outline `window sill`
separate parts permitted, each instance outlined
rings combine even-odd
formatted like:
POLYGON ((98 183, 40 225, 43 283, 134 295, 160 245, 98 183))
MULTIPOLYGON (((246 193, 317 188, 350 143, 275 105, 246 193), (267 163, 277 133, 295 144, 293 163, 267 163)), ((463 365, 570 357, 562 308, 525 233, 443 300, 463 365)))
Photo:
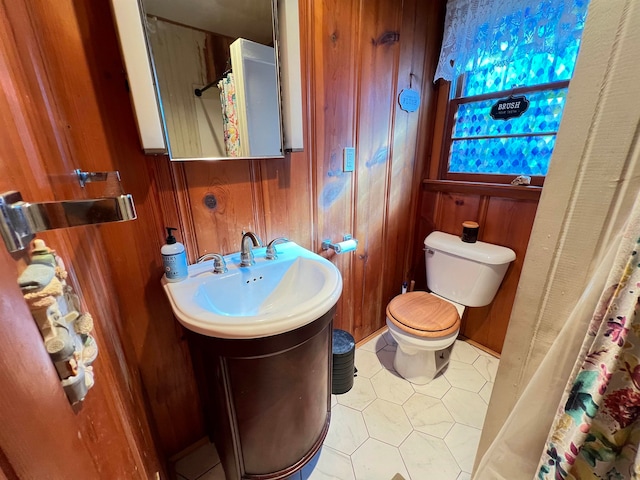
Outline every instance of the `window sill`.
POLYGON ((492 183, 461 181, 424 179, 422 182, 425 189, 429 191, 456 193, 462 193, 521 199, 538 200, 542 191, 542 187, 538 186, 528 186, 492 183))

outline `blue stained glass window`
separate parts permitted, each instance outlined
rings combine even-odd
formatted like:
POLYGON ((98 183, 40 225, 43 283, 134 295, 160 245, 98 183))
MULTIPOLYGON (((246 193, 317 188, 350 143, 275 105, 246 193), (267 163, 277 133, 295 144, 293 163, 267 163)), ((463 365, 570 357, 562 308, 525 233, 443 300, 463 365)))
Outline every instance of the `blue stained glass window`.
MULTIPOLYGON (((465 74, 451 129, 451 144, 448 169, 449 173, 468 173, 545 176, 547 172, 567 95, 567 88, 550 85, 549 89, 541 90, 536 86, 570 80, 573 74, 580 42, 579 37, 566 44, 563 51, 535 53, 528 53, 526 44, 517 45, 511 61, 506 65, 494 52, 480 53, 475 60, 475 69, 465 74), (506 98, 507 94, 501 97, 500 92, 523 87, 534 87, 534 91, 521 93, 530 101, 529 108, 522 116, 506 120, 494 120, 489 114, 492 106, 501 98, 506 98), (472 97, 488 94, 492 97, 476 100, 472 97)), ((536 18, 525 18, 526 21, 536 22, 536 18)), ((513 15, 522 15, 521 11, 513 15)))
POLYGON ((552 133, 558 130, 562 113, 566 98, 567 88, 534 92, 526 96, 530 103, 528 109, 522 116, 506 120, 493 120, 489 114, 492 106, 496 103, 496 99, 478 101, 460 104, 454 119, 453 138, 484 136, 492 136, 531 133, 552 133))
POLYGON ((449 172, 456 173, 511 174, 537 176, 546 175, 550 158, 555 142, 555 135, 535 136, 517 137, 516 141, 512 138, 499 137, 470 140, 462 140, 453 142, 449 167, 449 172))

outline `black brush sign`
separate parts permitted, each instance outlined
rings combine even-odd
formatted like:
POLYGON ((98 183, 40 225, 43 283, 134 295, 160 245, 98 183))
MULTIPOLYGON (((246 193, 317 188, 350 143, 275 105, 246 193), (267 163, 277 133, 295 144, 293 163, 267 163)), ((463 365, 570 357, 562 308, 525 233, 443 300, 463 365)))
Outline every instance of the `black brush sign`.
POLYGON ((490 112, 490 116, 494 119, 506 120, 512 118, 520 117, 528 108, 530 103, 525 96, 511 96, 505 99, 501 99, 493 105, 490 112))

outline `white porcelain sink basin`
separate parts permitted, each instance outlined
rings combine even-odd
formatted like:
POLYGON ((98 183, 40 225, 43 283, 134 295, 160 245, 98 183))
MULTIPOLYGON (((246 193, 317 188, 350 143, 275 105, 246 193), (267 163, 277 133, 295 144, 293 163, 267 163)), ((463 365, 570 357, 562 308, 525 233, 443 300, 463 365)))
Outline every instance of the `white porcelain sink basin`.
POLYGON ((185 327, 197 333, 220 338, 256 338, 274 335, 294 330, 311 322, 329 311, 337 301, 342 292, 342 278, 337 268, 326 259, 292 242, 276 245, 278 259, 266 260, 264 247, 253 250, 256 264, 249 267, 240 267, 240 253, 224 256, 229 272, 222 274, 213 274, 213 260, 189 266, 188 278, 180 282, 170 283, 163 279, 163 285, 175 315, 185 327))

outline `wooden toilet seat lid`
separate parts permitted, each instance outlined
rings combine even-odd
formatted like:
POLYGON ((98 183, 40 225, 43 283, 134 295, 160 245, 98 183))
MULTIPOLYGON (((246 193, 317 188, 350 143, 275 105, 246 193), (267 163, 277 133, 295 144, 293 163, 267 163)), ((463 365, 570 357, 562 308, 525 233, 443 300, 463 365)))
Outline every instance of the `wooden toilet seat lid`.
POLYGON ((457 309, 450 303, 426 292, 418 291, 396 296, 388 305, 386 311, 387 317, 399 328, 416 336, 436 338, 450 335, 460 328, 460 319, 457 309))

